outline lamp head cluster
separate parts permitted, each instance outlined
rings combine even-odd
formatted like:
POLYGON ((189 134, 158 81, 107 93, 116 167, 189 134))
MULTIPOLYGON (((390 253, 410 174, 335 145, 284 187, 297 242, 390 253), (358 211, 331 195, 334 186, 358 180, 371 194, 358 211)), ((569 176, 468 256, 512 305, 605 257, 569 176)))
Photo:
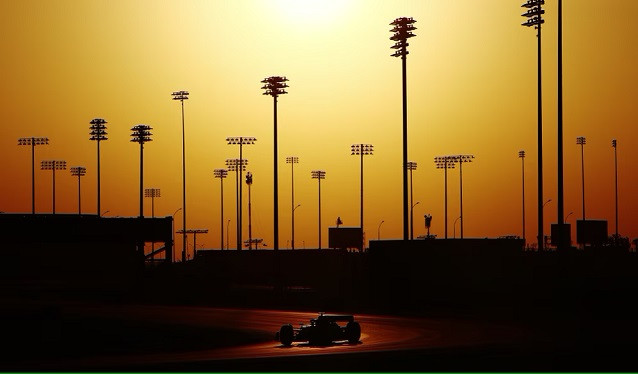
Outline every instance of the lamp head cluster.
POLYGON ((228 171, 227 169, 214 169, 213 173, 215 178, 222 178, 222 179, 227 177, 228 171))
POLYGON ((351 146, 351 155, 373 155, 373 148, 374 146, 370 144, 354 144, 352 145, 351 146))
POLYGON ((183 100, 187 100, 188 98, 189 92, 187 91, 181 90, 183 91, 176 91, 171 94, 174 97, 171 99, 176 100, 180 100, 183 104, 183 100))
POLYGON ((295 164, 295 163, 299 163, 299 158, 296 156, 288 156, 290 157, 286 157, 286 163, 295 164))
POLYGON ((467 163, 472 162, 475 157, 474 155, 455 155, 451 157, 454 157, 456 160, 456 162, 463 163, 467 163))
POLYGON ((390 56, 395 57, 400 57, 404 58, 408 54, 407 47, 410 43, 407 43, 407 39, 416 36, 411 32, 417 29, 413 24, 416 22, 412 17, 401 17, 394 20, 390 25, 394 27, 389 31, 394 33, 389 39, 395 41, 395 43, 391 48, 397 50, 390 56))
POLYGON ((615 148, 617 147, 617 141, 618 140, 614 139, 612 141, 612 147, 615 148))
POLYGON ((252 185, 253 181, 253 174, 249 171, 246 175, 246 184, 248 185, 252 185))
POLYGON ((528 19, 520 25, 528 27, 534 26, 537 30, 544 21, 541 15, 545 13, 541 6, 545 4, 544 0, 529 0, 520 6, 529 9, 524 13, 520 15, 528 19))
POLYGON ((520 158, 525 158, 526 154, 524 150, 522 150, 518 152, 519 159, 520 158))
POLYGON ((48 145, 50 140, 46 137, 29 137, 27 138, 19 138, 18 141, 18 145, 33 145, 31 146, 40 145, 48 145))
POLYGON ((231 145, 238 144, 243 145, 254 144, 257 139, 254 137, 227 137, 226 140, 228 142, 227 144, 231 145))
POLYGON ((41 161, 41 170, 66 170, 66 161, 62 160, 45 160, 41 161))
POLYGON ((577 140, 576 144, 579 145, 585 145, 586 143, 586 138, 581 136, 582 137, 577 137, 577 139, 575 140, 577 140))
POLYGON ((244 159, 227 159, 226 162, 227 169, 230 171, 245 171, 248 163, 248 160, 244 159))
POLYGON ((437 169, 453 169, 456 161, 454 156, 438 156, 434 158, 434 161, 437 169))
POLYGON ((148 125, 143 124, 139 124, 131 128, 132 133, 131 136, 132 137, 131 142, 136 142, 142 145, 146 142, 152 141, 151 137, 152 133, 149 131, 153 128, 148 125))
POLYGON ((70 170, 72 176, 76 176, 80 177, 86 175, 86 167, 80 166, 74 166, 76 167, 72 167, 68 170, 70 170))
POLYGON ((282 94, 287 94, 285 89, 289 87, 286 82, 289 80, 285 77, 277 76, 272 76, 260 81, 265 85, 261 88, 265 90, 264 95, 269 95, 275 97, 275 98, 282 94))
POLYGON ((146 188, 144 191, 144 196, 153 198, 157 197, 157 198, 161 197, 161 193, 159 188, 146 188))
POLYGON ((311 177, 314 179, 325 179, 326 172, 322 170, 313 170, 315 171, 311 171, 311 177))
POLYGON ((107 135, 106 129, 106 125, 107 121, 101 118, 96 118, 90 121, 91 126, 90 127, 90 140, 94 140, 99 141, 109 139, 105 136, 107 135))
POLYGON ((408 161, 406 166, 407 168, 407 170, 416 170, 417 168, 417 162, 412 161, 408 161))

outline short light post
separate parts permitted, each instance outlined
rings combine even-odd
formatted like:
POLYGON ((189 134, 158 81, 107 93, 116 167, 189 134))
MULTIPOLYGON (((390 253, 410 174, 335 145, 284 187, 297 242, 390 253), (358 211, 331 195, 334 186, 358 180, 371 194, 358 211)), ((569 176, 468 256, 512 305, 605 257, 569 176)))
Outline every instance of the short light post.
POLYGON ((448 228, 447 227, 448 222, 447 213, 447 169, 454 169, 454 159, 449 156, 438 156, 434 158, 434 161, 437 169, 444 169, 444 223, 445 231, 444 238, 447 239, 448 228))
POLYGON ((274 175, 273 180, 274 185, 273 190, 274 197, 273 200, 274 207, 273 212, 274 217, 273 218, 274 231, 273 240, 274 241, 273 248, 276 252, 279 248, 278 215, 278 151, 277 122, 277 100, 280 95, 288 93, 285 89, 289 87, 286 82, 289 80, 285 77, 279 76, 272 76, 262 80, 264 92, 263 95, 269 95, 273 97, 274 117, 274 134, 273 138, 274 142, 274 149, 273 156, 274 164, 273 171, 274 175))
POLYGON ((453 224, 453 238, 455 238, 455 233, 456 223, 460 218, 461 220, 461 216, 460 216, 456 218, 453 224))
POLYGON ((351 155, 360 155, 360 225, 362 237, 361 238, 361 251, 365 250, 364 227, 364 196, 363 192, 364 180, 363 172, 364 170, 363 165, 364 155, 373 155, 374 146, 371 144, 352 144, 351 147, 351 155))
POLYGON ((101 211, 101 183, 100 179, 101 175, 100 162, 100 141, 108 140, 107 136, 106 127, 107 120, 100 118, 95 118, 90 121, 90 141, 96 141, 97 145, 97 214, 99 215, 101 211))
POLYGON ((410 179, 410 203, 411 209, 410 224, 410 240, 414 240, 414 226, 412 210, 414 204, 413 203, 413 170, 417 170, 417 162, 412 161, 408 161, 407 166, 408 171, 409 169, 410 179))
POLYGON ((246 175, 246 183, 248 187, 248 224, 249 242, 248 240, 249 246, 248 245, 250 251, 252 248, 252 228, 251 207, 251 186, 253 182, 253 176, 251 172, 249 171, 246 175))
POLYGON ((525 175, 524 160, 526 155, 524 150, 520 150, 517 157, 521 158, 522 172, 522 237, 525 243, 526 240, 525 229, 525 175))
MULTIPOLYGON (((182 193, 183 206, 182 204, 183 212, 182 210, 183 218, 182 222, 183 224, 182 231, 186 231, 186 189, 185 146, 185 128, 184 105, 184 100, 189 100, 189 92, 184 90, 172 92, 172 100, 181 101, 182 137, 182 193)), ((185 256, 187 241, 187 237, 185 233, 183 237, 183 242, 182 261, 185 261, 185 256)))
POLYGON ((421 203, 419 202, 415 202, 417 203, 411 204, 410 213, 411 228, 410 233, 410 240, 413 240, 414 233, 413 220, 413 215, 414 207, 419 204, 421 203))
POLYGON ((224 213, 224 201, 223 184, 223 180, 227 177, 228 171, 227 169, 215 169, 213 172, 215 178, 220 178, 220 209, 221 213, 220 224, 221 225, 220 232, 220 236, 221 240, 220 245, 220 249, 224 250, 224 237, 223 233, 224 213))
POLYGON ((378 228, 378 235, 377 240, 380 240, 380 230, 381 226, 385 221, 383 220, 379 223, 378 228))
POLYGON ((584 222, 586 220, 585 209, 585 191, 584 160, 584 146, 586 143, 586 138, 581 136, 582 137, 577 137, 577 145, 581 145, 581 166, 582 188, 582 218, 584 222))
POLYGON ((241 212, 242 208, 240 202, 241 179, 240 174, 241 172, 246 170, 246 167, 249 161, 245 159, 227 159, 226 162, 227 169, 230 171, 235 171, 236 175, 236 194, 237 198, 236 203, 237 231, 237 250, 241 250, 242 243, 241 224, 241 212))
POLYGON ((62 160, 42 160, 41 163, 41 170, 52 170, 52 214, 55 214, 55 205, 56 201, 55 196, 56 196, 55 191, 55 170, 66 170, 66 161, 62 160))
POLYGON ((132 133, 131 136, 131 142, 136 142, 140 144, 140 177, 139 198, 140 210, 139 217, 143 219, 143 153, 144 143, 152 141, 151 136, 153 134, 149 131, 153 129, 148 125, 143 124, 139 124, 131 128, 132 133))
POLYGON ((31 146, 31 159, 32 173, 31 177, 32 181, 31 185, 32 199, 32 214, 35 214, 35 167, 34 158, 35 146, 40 145, 49 145, 49 139, 45 137, 28 137, 24 138, 18 138, 18 146, 31 146))
POLYGON ((74 166, 76 167, 71 167, 70 170, 72 176, 77 176, 78 178, 78 215, 81 215, 81 177, 85 175, 86 175, 86 167, 80 166, 74 166))
POLYGON ((292 226, 291 230, 292 234, 291 242, 291 246, 293 250, 295 249, 294 240, 294 230, 295 232, 294 223, 295 225, 294 214, 295 205, 294 198, 294 165, 299 162, 299 158, 296 156, 290 156, 286 158, 286 163, 291 165, 291 205, 292 217, 291 221, 292 226))
POLYGON ((321 180, 325 178, 326 172, 322 170, 315 170, 311 172, 311 177, 318 180, 318 249, 322 249, 321 232, 321 180))
POLYGON ((186 236, 186 234, 193 234, 193 260, 196 258, 197 254, 196 240, 197 234, 203 234, 208 233, 208 229, 190 229, 186 230, 178 230, 177 233, 186 236))
POLYGON ((614 150, 614 158, 615 180, 615 233, 617 239, 619 234, 618 227, 618 175, 617 152, 617 140, 613 138, 612 142, 612 146, 614 150))

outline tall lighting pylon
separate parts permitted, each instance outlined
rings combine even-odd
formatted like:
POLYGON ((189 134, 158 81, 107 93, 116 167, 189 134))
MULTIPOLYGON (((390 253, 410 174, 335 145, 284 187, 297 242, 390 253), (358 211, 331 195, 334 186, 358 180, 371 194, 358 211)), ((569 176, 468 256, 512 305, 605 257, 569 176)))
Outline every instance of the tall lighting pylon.
POLYGON ((178 91, 172 92, 172 99, 176 100, 181 102, 182 131, 182 180, 183 184, 182 188, 183 196, 182 214, 183 222, 183 226, 182 231, 184 232, 183 237, 183 241, 182 262, 186 262, 186 248, 187 244, 186 225, 186 220, 187 216, 186 211, 186 190, 185 149, 185 131, 184 108, 184 100, 188 100, 189 92, 182 90, 178 91))
POLYGON ((325 178, 326 172, 322 170, 315 170, 311 172, 311 177, 318 180, 318 249, 321 249, 322 245, 321 244, 321 180, 325 178))
POLYGON ((86 167, 80 166, 74 166, 76 167, 71 167, 70 170, 72 176, 77 176, 78 178, 78 215, 81 215, 81 177, 85 175, 86 173, 86 167))
MULTIPOLYGON (((241 189, 242 171, 246 169, 238 168, 238 177, 239 183, 238 192, 237 207, 238 211, 237 222, 238 249, 241 250, 242 229, 243 221, 242 215, 243 211, 242 206, 242 187, 241 189)), ((252 137, 227 137, 226 140, 228 145, 239 145, 239 164, 241 164, 243 159, 243 145, 250 145, 255 144, 256 138, 252 137)))
POLYGON ((522 172, 522 237, 525 244, 526 239, 525 230, 525 173, 524 160, 526 155, 524 150, 520 150, 517 157, 521 158, 522 172))
POLYGON ((97 210, 96 214, 101 217, 101 184, 100 177, 101 179, 100 158, 100 141, 108 140, 107 136, 106 127, 107 120, 100 118, 95 118, 90 121, 90 140, 96 141, 97 145, 97 210))
POLYGON ((617 152, 617 140, 613 138, 612 142, 612 146, 614 150, 614 159, 615 179, 614 177, 615 183, 615 233, 617 239, 619 234, 618 229, 618 175, 617 152))
POLYGON ((291 164, 291 220, 292 224, 291 231, 292 232, 291 239, 291 249, 294 250, 295 248, 294 240, 295 228, 294 209, 295 211, 294 192, 294 165, 299 162, 299 158, 296 156, 290 156, 286 158, 286 163, 291 164))
POLYGON ((434 161, 437 169, 444 169, 444 222, 445 220, 444 227, 445 232, 444 237, 446 240, 448 237, 447 199, 447 169, 454 169, 454 160, 449 156, 438 156, 434 158, 434 161))
POLYGON ((52 214, 55 214, 56 199, 55 186, 55 170, 66 170, 66 161, 62 160, 42 160, 41 163, 41 170, 52 170, 52 214))
POLYGON ((152 141, 151 136, 153 134, 149 131, 153 129, 148 125, 143 124, 139 124, 131 128, 132 133, 131 136, 131 142, 136 142, 140 144, 140 176, 139 199, 140 208, 139 217, 143 219, 143 151, 144 143, 152 141))
POLYGON ((413 212, 413 208, 415 204, 413 202, 413 171, 417 169, 417 162, 412 161, 408 161, 407 166, 408 171, 409 169, 410 179, 410 206, 412 207, 410 211, 410 240, 414 240, 414 231, 413 212))
POLYGON ((34 151, 36 145, 49 145, 49 139, 45 137, 28 137, 24 138, 18 138, 18 146, 26 145, 27 146, 31 146, 31 153, 32 179, 31 183, 32 201, 32 214, 35 214, 35 174, 34 151))
POLYGON ((220 249, 224 250, 224 236, 223 232, 224 220, 224 203, 223 184, 223 180, 227 177, 228 169, 214 169, 214 177, 220 179, 220 205, 221 215, 220 222, 221 226, 220 231, 220 239, 221 237, 220 249))
MULTIPOLYGON (((236 211, 237 221, 239 221, 241 212, 241 206, 239 202, 239 191, 241 188, 241 180, 240 173, 246 170, 248 160, 244 159, 227 159, 226 162, 227 170, 236 172, 236 211)), ((242 242, 241 231, 238 225, 237 232, 237 250, 241 250, 242 242)))
POLYGON ((585 191, 584 160, 584 146, 586 143, 586 138, 582 136, 581 137, 577 137, 576 141, 577 140, 576 144, 581 146, 581 168, 582 190, 582 220, 584 221, 586 220, 585 209, 585 191))
POLYGON ((394 20, 390 25, 394 27, 390 30, 393 34, 389 39, 396 42, 391 48, 397 50, 390 56, 395 57, 401 57, 402 63, 402 94, 403 100, 402 104, 403 114, 403 149, 402 156, 403 178, 403 240, 408 240, 408 197, 407 176, 408 164, 407 121, 407 71, 406 64, 408 52, 406 47, 410 45, 406 40, 416 35, 411 32, 417 29, 413 25, 416 21, 411 17, 401 17, 394 20))
POLYGON ((351 155, 360 155, 360 225, 362 237, 361 238, 361 251, 365 250, 364 221, 364 210, 363 187, 364 183, 363 172, 363 160, 365 155, 373 155, 374 147, 372 144, 352 144, 351 147, 351 155))

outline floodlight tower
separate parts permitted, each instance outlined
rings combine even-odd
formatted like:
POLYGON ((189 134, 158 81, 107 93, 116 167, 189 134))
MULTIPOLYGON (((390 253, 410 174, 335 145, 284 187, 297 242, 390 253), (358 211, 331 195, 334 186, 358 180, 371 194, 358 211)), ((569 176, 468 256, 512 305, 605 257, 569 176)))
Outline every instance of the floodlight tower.
POLYGON ((223 226, 224 220, 223 205, 224 207, 223 180, 227 177, 228 169, 215 169, 213 172, 215 178, 220 178, 220 208, 221 212, 220 225, 221 223, 220 234, 221 240, 220 249, 224 249, 224 243, 223 226))
POLYGON ((153 129, 148 125, 143 124, 139 124, 131 128, 132 133, 131 136, 132 137, 131 142, 136 142, 140 144, 140 183, 139 194, 140 210, 139 217, 143 219, 143 153, 144 143, 152 141, 151 136, 153 134, 149 131, 153 129))
POLYGON ((273 219, 274 227, 274 241, 273 248, 276 252, 279 248, 278 221, 278 155, 277 146, 278 142, 277 137, 277 99, 279 95, 286 94, 288 93, 285 89, 289 87, 286 82, 289 80, 285 77, 277 76, 272 76, 260 81, 265 85, 261 88, 265 90, 264 95, 269 95, 273 97, 274 115, 274 193, 274 215, 273 219))
POLYGON ((152 218, 154 218, 154 198, 158 198, 161 197, 161 192, 159 188, 146 188, 144 191, 144 196, 146 197, 150 197, 152 202, 152 218))
POLYGON ((460 238, 463 239, 464 216, 463 215, 463 188, 462 167, 463 163, 470 163, 476 157, 473 155, 455 155, 457 156, 452 156, 455 161, 459 163, 460 179, 460 238))
POLYGON ((251 186, 253 182, 253 176, 251 172, 249 171, 246 175, 246 183, 248 187, 248 217, 249 219, 248 224, 249 240, 248 242, 250 251, 252 248, 252 229, 251 208, 251 186))
POLYGON ((41 170, 52 170, 52 214, 55 214, 55 170, 66 170, 66 161, 62 160, 42 160, 41 163, 41 170))
MULTIPOLYGON (((543 221, 543 175, 542 171, 543 167, 542 136, 542 79, 541 68, 541 26, 544 22, 541 15, 546 12, 541 8, 545 0, 529 0, 521 6, 528 9, 522 16, 528 18, 522 25, 528 27, 534 27, 537 31, 537 72, 538 85, 537 92, 538 98, 537 102, 538 110, 537 118, 538 124, 538 217, 538 250, 542 251, 544 246, 543 221)), ((562 215, 559 211, 559 225, 562 221, 562 215)), ((559 178, 559 184, 562 184, 562 178, 559 178)), ((563 207, 559 207, 560 212, 563 207)))
POLYGON ((407 168, 410 172, 410 206, 412 207, 410 211, 410 240, 414 239, 413 233, 414 234, 413 211, 413 206, 416 204, 413 204, 413 174, 412 176, 413 170, 417 170, 417 162, 412 161, 408 161, 407 164, 407 168))
POLYGON ((186 228, 186 190, 185 151, 185 132, 184 109, 184 100, 188 100, 189 92, 182 90, 180 91, 176 91, 171 94, 173 100, 177 100, 181 102, 182 131, 182 161, 183 196, 182 214, 183 222, 183 226, 182 231, 184 232, 183 239, 183 257, 182 261, 185 261, 185 251, 187 243, 186 228))
POLYGON ((97 214, 99 218, 101 215, 101 210, 100 206, 101 200, 101 184, 100 179, 101 175, 100 162, 100 142, 109 139, 107 138, 106 125, 107 121, 101 118, 95 118, 90 121, 90 140, 96 141, 97 145, 97 214))
POLYGON ((408 191, 407 186, 408 154, 407 131, 407 74, 406 63, 408 52, 406 47, 410 45, 406 40, 416 35, 411 32, 417 29, 413 25, 416 21, 411 17, 401 17, 394 20, 390 25, 394 27, 390 30, 393 34, 389 39, 396 42, 391 48, 397 50, 390 56, 395 57, 401 57, 402 63, 402 91, 403 101, 402 105, 403 111, 403 151, 402 155, 403 175, 403 239, 408 241, 408 191))
POLYGON ((311 179, 318 179, 318 249, 321 249, 322 245, 321 244, 321 180, 325 178, 326 172, 322 170, 315 170, 311 172, 311 179))
POLYGON ((72 176, 77 176, 78 178, 78 214, 81 215, 81 177, 85 175, 86 173, 86 167, 80 166, 74 166, 76 167, 71 167, 70 170, 72 176))
MULTIPOLYGON (((241 180, 239 176, 241 172, 246 170, 248 160, 244 159, 227 159, 226 162, 227 170, 236 172, 236 195, 237 199, 236 210, 237 221, 239 222, 241 218, 241 206, 239 203, 239 191, 241 188, 241 180)), ((241 250, 242 241, 241 232, 240 226, 238 224, 237 229, 237 250, 241 250)))
POLYGON ((363 173, 363 160, 365 155, 373 155, 373 149, 375 147, 371 144, 352 144, 351 147, 351 155, 360 155, 360 202, 360 224, 362 236, 362 242, 361 251, 365 250, 365 240, 363 235, 364 229, 364 216, 363 211, 364 207, 363 200, 363 180, 364 182, 363 173))
MULTIPOLYGON (((238 213, 237 228, 238 236, 241 240, 242 236, 243 213, 242 204, 242 187, 241 189, 242 171, 246 169, 239 168, 238 171, 239 172, 238 177, 239 182, 238 193, 238 198, 237 202, 238 208, 238 213)), ((257 138, 251 137, 227 137, 226 140, 228 145, 239 145, 239 162, 241 165, 243 158, 243 145, 249 145, 254 144, 257 138)), ((239 244, 239 248, 241 249, 241 244, 239 244)))
POLYGON ((525 243, 526 240, 525 229, 525 175, 524 160, 526 155, 524 150, 520 150, 517 157, 521 158, 522 166, 522 237, 525 243))
POLYGON ((296 156, 290 156, 286 158, 286 163, 291 164, 291 201, 292 223, 292 227, 291 232, 292 230, 291 246, 293 250, 295 249, 294 242, 294 234, 295 230, 294 223, 294 212, 295 208, 294 197, 294 165, 299 162, 299 158, 296 156))
POLYGON ((584 146, 586 143, 586 138, 582 136, 581 137, 577 137, 577 142, 576 144, 581 146, 581 167, 582 189, 582 211, 583 221, 586 220, 585 209, 585 188, 584 165, 584 146))
POLYGON ((31 146, 32 182, 32 214, 35 214, 35 177, 34 150, 36 145, 48 145, 50 140, 46 137, 28 137, 24 138, 18 138, 18 145, 24 145, 31 146))
POLYGON ((614 157, 615 179, 615 234, 617 238, 618 236, 618 176, 617 153, 617 140, 613 138, 612 142, 612 146, 614 149, 614 157))
POLYGON ((445 225, 444 223, 445 231, 444 238, 447 239, 447 231, 448 233, 447 225, 448 221, 447 216, 447 169, 454 169, 454 160, 449 156, 438 156, 434 158, 434 161, 437 169, 444 169, 444 215, 445 225))

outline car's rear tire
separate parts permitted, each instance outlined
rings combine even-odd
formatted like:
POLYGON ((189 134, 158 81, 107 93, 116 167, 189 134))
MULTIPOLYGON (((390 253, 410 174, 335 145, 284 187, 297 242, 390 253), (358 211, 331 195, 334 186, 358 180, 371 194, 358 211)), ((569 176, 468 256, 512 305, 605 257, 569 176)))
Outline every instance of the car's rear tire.
POLYGON ((353 344, 358 342, 360 338, 361 334, 361 328, 358 322, 354 321, 350 322, 346 325, 346 335, 349 343, 353 344))
POLYGON ((294 333, 292 325, 288 324, 286 325, 282 325, 279 332, 279 340, 283 346, 290 346, 292 343, 294 337, 294 333))

